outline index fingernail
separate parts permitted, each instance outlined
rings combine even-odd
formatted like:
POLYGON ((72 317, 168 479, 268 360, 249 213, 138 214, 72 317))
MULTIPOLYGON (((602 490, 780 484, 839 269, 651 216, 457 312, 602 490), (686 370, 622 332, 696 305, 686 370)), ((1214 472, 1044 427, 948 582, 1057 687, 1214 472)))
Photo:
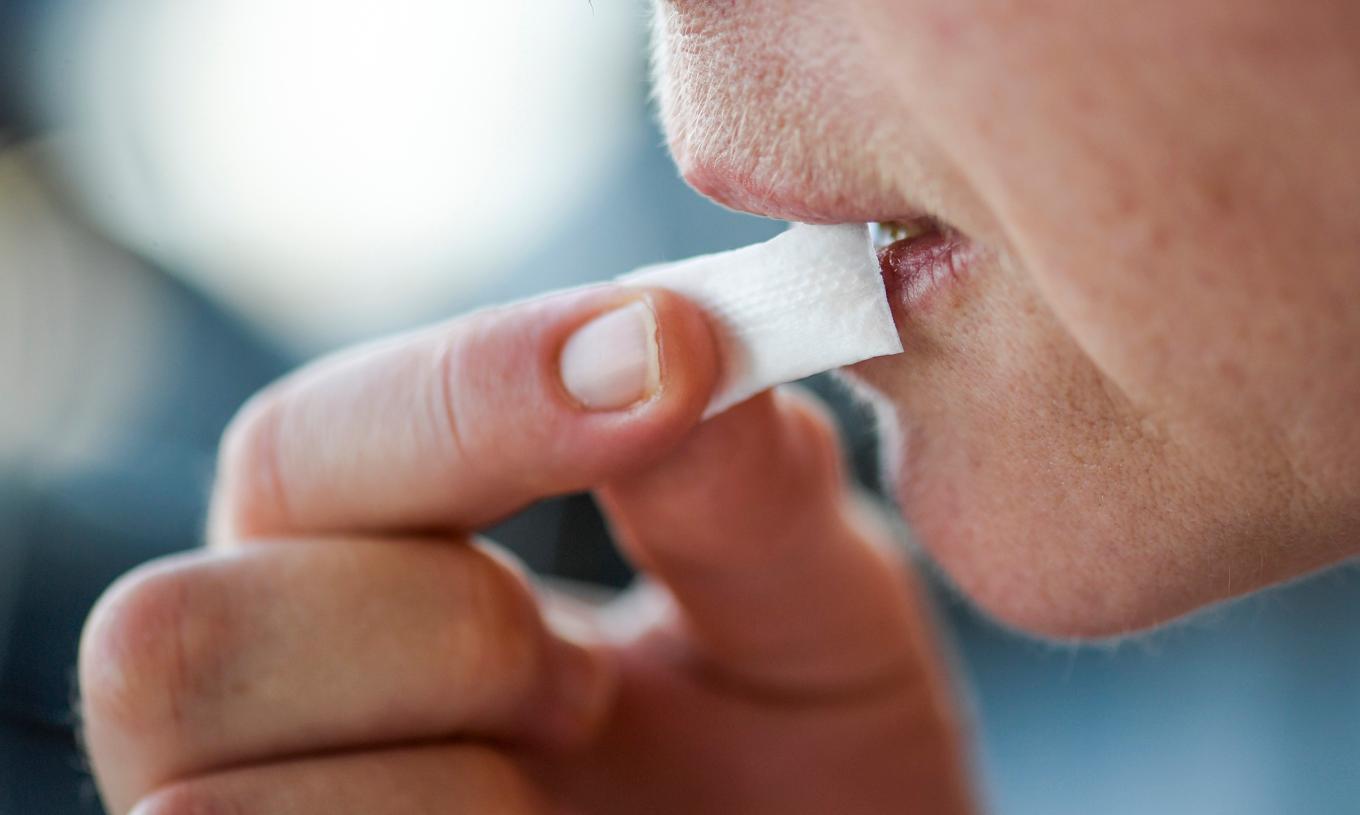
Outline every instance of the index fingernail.
POLYGON ((656 392, 660 383, 660 366, 656 316, 645 300, 638 300, 597 317, 576 331, 564 345, 559 362, 561 379, 567 391, 585 408, 598 411, 619 410, 644 401, 656 392))

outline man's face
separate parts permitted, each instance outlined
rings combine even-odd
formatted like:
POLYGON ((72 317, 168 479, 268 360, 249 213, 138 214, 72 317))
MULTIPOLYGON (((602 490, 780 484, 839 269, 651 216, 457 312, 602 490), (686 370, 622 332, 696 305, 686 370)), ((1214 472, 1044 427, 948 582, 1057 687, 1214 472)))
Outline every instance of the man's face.
POLYGON ((660 0, 657 26, 660 99, 673 151, 688 181, 733 208, 804 221, 910 220, 927 214, 945 225, 934 255, 897 264, 894 303, 906 353, 856 366, 855 377, 881 395, 901 504, 923 544, 969 595, 1006 622, 1040 633, 1095 635, 1131 630, 1335 561, 1356 551, 1360 503, 1360 6, 1348 0, 1107 0, 660 0))

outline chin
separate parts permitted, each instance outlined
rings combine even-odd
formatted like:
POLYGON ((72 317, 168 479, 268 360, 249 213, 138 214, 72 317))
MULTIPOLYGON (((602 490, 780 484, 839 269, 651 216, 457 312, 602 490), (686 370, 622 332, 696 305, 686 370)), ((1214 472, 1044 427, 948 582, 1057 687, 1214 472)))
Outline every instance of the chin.
POLYGON ((1060 437, 1017 438, 1007 431, 968 424, 946 424, 910 417, 863 380, 875 378, 872 365, 866 378, 858 369, 848 379, 877 408, 886 480, 916 543, 960 593, 998 624, 1030 635, 1061 640, 1100 640, 1142 632, 1216 603, 1307 572, 1308 564, 1288 563, 1279 556, 1288 534, 1268 520, 1242 518, 1237 495, 1213 495, 1161 459, 1125 455, 1113 466, 1090 462, 1063 448, 1060 437))

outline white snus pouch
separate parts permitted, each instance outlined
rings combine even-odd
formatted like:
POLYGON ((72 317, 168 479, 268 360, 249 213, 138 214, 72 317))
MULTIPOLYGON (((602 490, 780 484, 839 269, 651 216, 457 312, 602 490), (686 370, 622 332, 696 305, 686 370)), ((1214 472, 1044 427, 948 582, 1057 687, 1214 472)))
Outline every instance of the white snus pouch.
POLYGON ((724 366, 719 384, 705 414, 706 419, 773 386, 874 357, 898 353, 902 350, 867 227, 863 225, 796 225, 767 242, 730 251, 642 268, 619 279, 623 284, 661 287, 677 292, 704 308, 717 334, 724 366))

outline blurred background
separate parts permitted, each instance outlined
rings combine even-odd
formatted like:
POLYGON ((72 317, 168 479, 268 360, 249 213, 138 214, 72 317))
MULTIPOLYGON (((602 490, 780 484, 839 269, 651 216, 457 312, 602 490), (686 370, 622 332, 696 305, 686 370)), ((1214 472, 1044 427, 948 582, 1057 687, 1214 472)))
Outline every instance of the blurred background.
MULTIPOLYGON (((301 361, 337 346, 495 302, 617 275, 641 264, 742 245, 771 236, 783 225, 726 212, 696 196, 676 178, 648 108, 645 7, 641 0, 411 0, 382 4, 329 0, 0 0, 0 815, 70 815, 101 812, 78 750, 73 674, 79 626, 94 599, 116 575, 147 559, 199 544, 218 434, 246 396, 301 361)), ((1154 635, 1109 646, 1054 646, 1014 636, 982 620, 937 579, 933 588, 976 724, 978 769, 993 811, 1001 813, 1311 813, 1360 811, 1360 575, 1348 568, 1218 609, 1154 635)), ((589 498, 577 496, 538 505, 494 533, 541 572, 617 587, 630 580, 589 498)), ((833 382, 810 383, 837 406, 861 480, 877 488, 871 428, 833 382)))

